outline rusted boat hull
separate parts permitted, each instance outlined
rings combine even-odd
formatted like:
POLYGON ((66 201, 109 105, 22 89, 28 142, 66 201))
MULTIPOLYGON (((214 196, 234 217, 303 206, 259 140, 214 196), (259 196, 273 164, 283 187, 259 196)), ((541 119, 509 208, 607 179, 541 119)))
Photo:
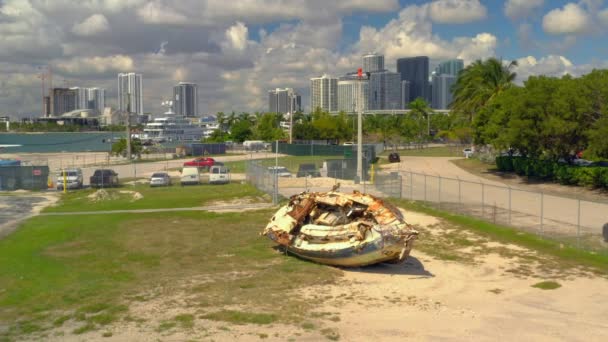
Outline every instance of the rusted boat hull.
POLYGON ((361 249, 353 247, 335 250, 319 251, 309 250, 290 246, 286 247, 287 251, 301 258, 328 265, 344 267, 357 267, 366 266, 379 263, 388 262, 403 262, 408 257, 413 245, 413 240, 405 244, 407 246, 395 245, 379 247, 377 244, 369 244, 361 249), (404 254, 404 248, 406 249, 404 254))
POLYGON ((364 266, 384 262, 402 262, 408 257, 418 232, 407 224, 398 210, 376 197, 359 193, 347 194, 332 191, 325 193, 303 193, 292 197, 289 204, 279 209, 262 234, 281 245, 290 253, 305 259, 329 265, 348 267, 364 266))

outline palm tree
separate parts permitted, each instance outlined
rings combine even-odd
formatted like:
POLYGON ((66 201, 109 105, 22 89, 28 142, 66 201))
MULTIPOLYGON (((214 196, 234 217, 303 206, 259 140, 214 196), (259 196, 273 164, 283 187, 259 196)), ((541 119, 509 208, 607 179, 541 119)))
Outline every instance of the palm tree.
POLYGON ((499 94, 506 89, 511 87, 516 77, 516 73, 511 70, 517 66, 517 61, 512 61, 507 64, 504 63, 502 59, 490 58, 484 61, 478 60, 474 62, 461 71, 456 82, 452 88, 454 99, 450 106, 454 112, 463 114, 467 116, 470 123, 476 114, 499 94))
POLYGON ((419 97, 410 103, 409 106, 412 114, 419 119, 423 119, 427 121, 427 135, 430 135, 430 112, 431 110, 428 104, 424 99, 419 97))

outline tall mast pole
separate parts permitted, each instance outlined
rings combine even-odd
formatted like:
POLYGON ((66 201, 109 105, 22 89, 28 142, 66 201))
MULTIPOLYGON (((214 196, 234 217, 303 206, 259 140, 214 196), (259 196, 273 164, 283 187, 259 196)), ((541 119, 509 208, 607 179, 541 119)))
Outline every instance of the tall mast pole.
POLYGON ((362 107, 360 102, 361 100, 362 75, 362 70, 360 67, 358 70, 358 85, 357 104, 357 112, 358 116, 357 131, 357 181, 361 182, 363 181, 362 142, 362 107))
POLYGON ((126 153, 127 159, 130 163, 131 159, 131 139, 130 128, 131 106, 131 95, 129 91, 127 94, 127 104, 126 125, 126 153))

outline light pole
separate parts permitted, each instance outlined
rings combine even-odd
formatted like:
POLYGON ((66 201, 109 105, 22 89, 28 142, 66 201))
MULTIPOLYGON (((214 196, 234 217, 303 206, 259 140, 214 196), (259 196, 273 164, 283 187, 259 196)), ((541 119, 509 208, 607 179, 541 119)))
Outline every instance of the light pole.
POLYGON ((292 144, 293 138, 293 113, 289 112, 290 121, 289 134, 289 144, 292 144))
POLYGON ((360 67, 358 70, 358 78, 359 82, 358 82, 357 107, 358 122, 357 125, 357 176, 355 182, 357 184, 363 180, 363 169, 362 165, 363 163, 362 158, 363 160, 362 147, 362 110, 360 101, 361 95, 362 70, 360 67))

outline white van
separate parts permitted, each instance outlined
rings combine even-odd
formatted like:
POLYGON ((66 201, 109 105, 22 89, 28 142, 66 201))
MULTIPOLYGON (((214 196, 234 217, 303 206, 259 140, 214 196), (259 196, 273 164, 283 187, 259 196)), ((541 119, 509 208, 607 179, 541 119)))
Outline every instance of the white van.
POLYGON ((200 175, 198 167, 184 167, 181 174, 180 183, 182 186, 185 185, 196 185, 200 184, 200 175))
POLYGON ((252 151, 256 151, 263 150, 266 148, 264 142, 259 140, 247 140, 243 142, 243 147, 245 150, 252 151))
POLYGON ((78 189, 83 187, 83 176, 81 168, 72 168, 70 169, 66 169, 60 170, 57 174, 56 181, 56 185, 57 190, 63 190, 64 186, 68 189, 78 189))
POLYGON ((215 165, 210 168, 209 175, 209 183, 212 184, 226 184, 230 182, 230 175, 229 171, 225 166, 215 165))

